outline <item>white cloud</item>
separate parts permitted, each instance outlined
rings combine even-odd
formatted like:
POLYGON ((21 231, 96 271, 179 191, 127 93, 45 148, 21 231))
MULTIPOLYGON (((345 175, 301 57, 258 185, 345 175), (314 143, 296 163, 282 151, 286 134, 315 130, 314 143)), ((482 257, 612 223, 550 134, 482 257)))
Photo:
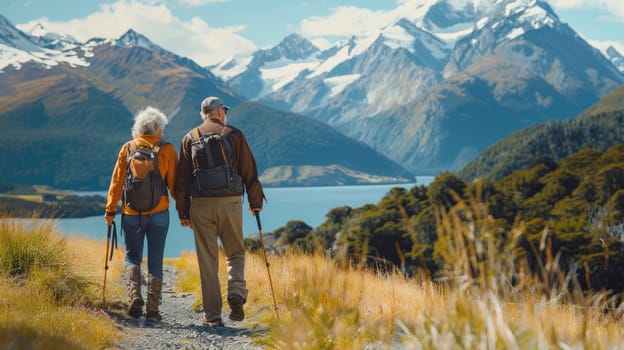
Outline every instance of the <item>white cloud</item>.
POLYGON ((48 31, 63 34, 68 34, 83 42, 94 37, 117 38, 124 34, 128 29, 132 29, 145 36, 156 44, 179 55, 192 59, 202 66, 215 64, 234 55, 248 54, 256 50, 256 46, 250 41, 244 38, 239 34, 244 25, 213 28, 202 18, 194 17, 187 21, 174 16, 170 10, 163 4, 152 1, 152 4, 130 0, 118 0, 116 3, 100 5, 100 10, 82 19, 77 19, 66 22, 51 22, 46 17, 16 26, 22 30, 28 30, 39 21, 48 31))
POLYGON ((605 53, 610 46, 614 47, 620 54, 624 55, 624 43, 609 40, 605 41, 592 40, 588 40, 589 43, 593 46, 597 48, 602 52, 605 53))
POLYGON ((438 0, 404 0, 402 1, 397 1, 398 6, 389 10, 380 10, 376 11, 368 9, 351 6, 344 6, 333 8, 331 14, 326 17, 312 17, 302 20, 300 26, 301 35, 311 38, 326 36, 344 37, 353 36, 368 35, 372 33, 377 33, 380 29, 392 24, 402 18, 410 20, 417 20, 422 17, 431 4, 438 0))
POLYGON ((331 47, 331 44, 327 39, 319 37, 320 38, 315 38, 310 40, 313 45, 314 45, 321 50, 323 50, 327 49, 331 47))
POLYGON ((624 21, 624 1, 620 0, 549 0, 548 2, 555 8, 569 9, 576 8, 594 8, 609 11, 612 16, 616 19, 620 21, 624 21))
POLYGON ((188 6, 200 6, 212 3, 222 3, 231 1, 229 0, 176 0, 177 3, 188 6))
POLYGON ((373 11, 368 9, 347 6, 335 8, 332 14, 326 17, 312 17, 302 20, 300 27, 300 31, 302 35, 307 37, 332 36, 336 36, 365 35, 378 29, 388 23, 388 17, 387 12, 373 11))

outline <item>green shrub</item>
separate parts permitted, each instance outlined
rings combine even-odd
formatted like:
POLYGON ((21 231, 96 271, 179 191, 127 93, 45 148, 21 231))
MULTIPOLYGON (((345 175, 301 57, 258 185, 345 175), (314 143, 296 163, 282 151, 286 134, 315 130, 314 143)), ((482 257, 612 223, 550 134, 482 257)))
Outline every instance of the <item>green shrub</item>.
POLYGON ((14 219, 2 219, 0 222, 0 273, 14 277, 20 277, 27 278, 37 268, 58 268, 62 267, 62 257, 65 247, 65 241, 53 232, 53 222, 49 220, 33 220, 29 221, 14 219))
POLYGON ((0 224, 0 274, 7 277, 16 278, 24 283, 33 284, 44 292, 49 293, 52 299, 60 305, 74 305, 84 300, 89 283, 85 278, 74 273, 68 268, 66 252, 66 240, 54 231, 54 222, 50 220, 39 220, 1 219, 0 224))

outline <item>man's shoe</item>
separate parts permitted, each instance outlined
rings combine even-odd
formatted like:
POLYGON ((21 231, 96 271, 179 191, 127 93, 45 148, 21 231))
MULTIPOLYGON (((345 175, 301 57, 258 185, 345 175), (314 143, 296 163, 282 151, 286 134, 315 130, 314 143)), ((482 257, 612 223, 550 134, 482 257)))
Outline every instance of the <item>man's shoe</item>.
POLYGON ((128 315, 134 318, 137 318, 143 315, 142 305, 143 307, 144 303, 145 302, 141 299, 134 299, 128 309, 128 315))
POLYGON ((220 319, 215 320, 211 321, 207 321, 204 317, 203 324, 204 326, 209 327, 224 327, 224 324, 222 320, 220 319))
POLYGON ((228 303, 231 309, 231 314, 230 312, 229 318, 234 321, 242 321, 245 317, 244 309, 243 308, 244 302, 243 298, 237 295, 233 295, 228 297, 228 303))

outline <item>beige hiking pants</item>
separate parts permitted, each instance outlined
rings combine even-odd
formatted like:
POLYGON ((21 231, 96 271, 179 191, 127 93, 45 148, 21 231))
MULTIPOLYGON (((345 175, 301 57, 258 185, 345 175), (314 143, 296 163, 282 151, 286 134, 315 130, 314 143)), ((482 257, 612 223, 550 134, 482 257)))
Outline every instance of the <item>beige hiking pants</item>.
POLYGON ((217 237, 221 242, 227 265, 228 279, 228 296, 237 295, 246 300, 248 293, 244 276, 245 251, 243 243, 242 216, 242 196, 229 196, 227 197, 195 197, 191 199, 190 217, 194 234, 201 280, 203 309, 207 320, 212 321, 221 319, 222 301, 221 291, 218 276, 218 248, 217 237))

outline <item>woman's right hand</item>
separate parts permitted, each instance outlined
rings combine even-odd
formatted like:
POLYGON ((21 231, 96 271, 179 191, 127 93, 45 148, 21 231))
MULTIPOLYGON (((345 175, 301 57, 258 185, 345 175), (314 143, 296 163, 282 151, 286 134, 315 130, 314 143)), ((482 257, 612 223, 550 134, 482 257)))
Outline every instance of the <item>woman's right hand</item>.
POLYGON ((115 216, 105 215, 105 219, 107 226, 111 226, 114 220, 115 216))

